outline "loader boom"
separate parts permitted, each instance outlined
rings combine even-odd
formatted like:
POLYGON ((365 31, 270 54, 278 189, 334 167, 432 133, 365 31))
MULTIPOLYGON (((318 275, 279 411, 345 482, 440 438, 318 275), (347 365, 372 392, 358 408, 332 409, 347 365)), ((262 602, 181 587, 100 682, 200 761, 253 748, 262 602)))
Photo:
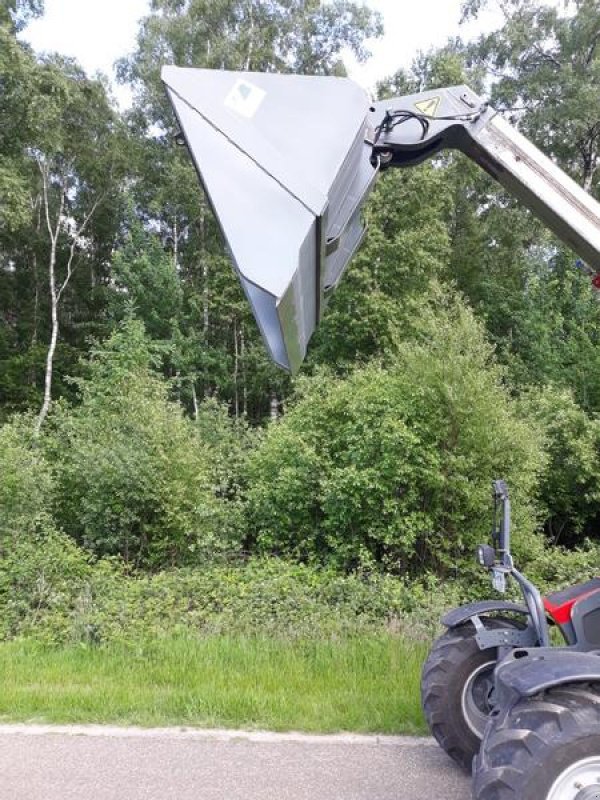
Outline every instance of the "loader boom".
POLYGON ((508 122, 466 86, 446 88, 370 104, 367 95, 352 81, 342 78, 233 72, 164 67, 161 75, 201 181, 221 227, 234 264, 270 354, 276 363, 295 374, 303 361, 311 335, 320 322, 327 302, 364 237, 361 209, 380 171, 417 164, 447 149, 461 150, 521 201, 595 272, 600 272, 600 205, 508 122))
POLYGON ((600 271, 600 205, 561 169, 495 111, 466 87, 462 86, 377 103, 370 112, 379 134, 374 151, 382 158, 382 166, 409 166, 443 149, 458 149, 474 161, 533 212, 566 244, 596 271, 600 271), (405 122, 394 125, 400 114, 408 114, 405 122), (419 110, 436 110, 433 118, 419 110))

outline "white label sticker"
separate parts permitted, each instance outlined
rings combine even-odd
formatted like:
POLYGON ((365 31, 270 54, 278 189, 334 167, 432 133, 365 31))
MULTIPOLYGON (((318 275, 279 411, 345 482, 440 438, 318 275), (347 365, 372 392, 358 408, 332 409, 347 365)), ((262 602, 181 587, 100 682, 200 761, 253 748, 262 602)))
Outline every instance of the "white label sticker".
POLYGON ((257 111, 267 93, 260 88, 243 79, 238 79, 231 90, 225 98, 225 105, 229 108, 241 115, 249 119, 253 117, 257 111))

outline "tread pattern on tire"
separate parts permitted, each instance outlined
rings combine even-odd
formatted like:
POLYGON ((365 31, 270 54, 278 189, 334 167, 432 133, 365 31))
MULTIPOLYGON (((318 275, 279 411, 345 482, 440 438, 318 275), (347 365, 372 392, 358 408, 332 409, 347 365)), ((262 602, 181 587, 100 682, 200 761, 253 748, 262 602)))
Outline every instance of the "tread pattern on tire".
MULTIPOLYGON (((597 736, 600 758, 600 683, 588 684, 580 683, 557 687, 530 698, 522 698, 505 714, 494 715, 490 718, 479 753, 474 760, 473 773, 473 800, 534 800, 535 782, 547 780, 558 753, 563 752, 566 745, 576 747, 578 743, 597 736)), ((536 796, 535 800, 545 800, 536 796)))
MULTIPOLYGON (((455 724, 447 718, 448 682, 468 657, 474 657, 481 652, 475 640, 475 629, 472 623, 468 622, 458 627, 449 630, 437 639, 432 648, 423 669, 421 684, 422 707, 431 733, 440 745, 451 758, 466 770, 470 771, 473 758, 479 748, 479 742, 472 732, 462 736, 457 735, 455 724)), ((521 623, 505 618, 486 618, 487 627, 522 627, 521 623)))

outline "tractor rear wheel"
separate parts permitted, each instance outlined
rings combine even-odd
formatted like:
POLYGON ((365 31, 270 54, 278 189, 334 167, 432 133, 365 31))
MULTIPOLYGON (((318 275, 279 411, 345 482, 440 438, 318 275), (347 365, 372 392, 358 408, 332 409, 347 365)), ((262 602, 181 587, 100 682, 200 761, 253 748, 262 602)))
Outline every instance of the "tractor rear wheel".
POLYGON ((478 800, 587 800, 600 800, 600 684, 567 684, 544 692, 533 697, 520 699, 507 714, 495 711, 484 738, 480 752, 474 764, 473 783, 473 799, 478 800))
MULTIPOLYGON (((473 624, 468 622, 446 632, 436 640, 423 667, 421 683, 422 704, 427 723, 432 734, 446 753, 462 767, 471 772, 473 757, 477 754, 493 702, 494 674, 498 656, 498 647, 480 650, 475 638, 476 632, 473 624)), ((520 630, 524 627, 522 623, 504 618, 485 618, 485 625, 489 628, 513 627, 520 630)))

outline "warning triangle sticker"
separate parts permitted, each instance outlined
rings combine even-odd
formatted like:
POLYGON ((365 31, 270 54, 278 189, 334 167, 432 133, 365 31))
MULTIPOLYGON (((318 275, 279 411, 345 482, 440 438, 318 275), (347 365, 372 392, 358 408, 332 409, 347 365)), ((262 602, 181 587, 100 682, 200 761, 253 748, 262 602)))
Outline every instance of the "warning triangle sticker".
POLYGON ((420 101, 414 104, 417 110, 426 116, 431 117, 435 117, 441 102, 441 96, 435 96, 420 101))

